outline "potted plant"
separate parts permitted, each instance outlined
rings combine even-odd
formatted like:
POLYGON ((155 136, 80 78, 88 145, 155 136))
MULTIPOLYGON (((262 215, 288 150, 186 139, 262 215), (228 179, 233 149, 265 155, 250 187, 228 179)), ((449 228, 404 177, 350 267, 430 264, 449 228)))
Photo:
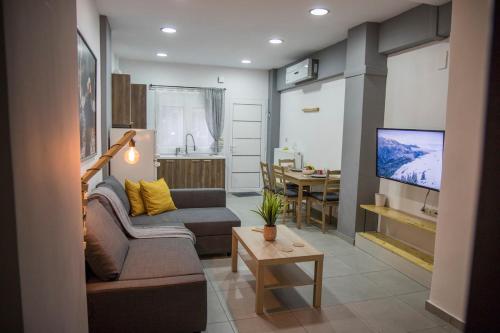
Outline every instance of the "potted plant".
POLYGON ((265 223, 263 235, 266 241, 275 241, 277 232, 276 227, 276 222, 281 211, 283 207, 283 203, 281 197, 276 194, 265 193, 263 199, 261 206, 256 210, 252 210, 258 214, 264 219, 265 223))

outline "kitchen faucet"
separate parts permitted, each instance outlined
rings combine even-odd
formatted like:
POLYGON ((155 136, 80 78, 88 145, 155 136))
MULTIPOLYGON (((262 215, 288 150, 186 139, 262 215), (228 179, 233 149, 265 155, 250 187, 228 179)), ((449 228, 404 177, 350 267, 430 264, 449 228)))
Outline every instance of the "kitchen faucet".
POLYGON ((185 137, 185 154, 188 154, 188 137, 189 135, 192 139, 193 145, 193 151, 197 151, 196 150, 195 140, 192 134, 191 133, 187 133, 185 137))

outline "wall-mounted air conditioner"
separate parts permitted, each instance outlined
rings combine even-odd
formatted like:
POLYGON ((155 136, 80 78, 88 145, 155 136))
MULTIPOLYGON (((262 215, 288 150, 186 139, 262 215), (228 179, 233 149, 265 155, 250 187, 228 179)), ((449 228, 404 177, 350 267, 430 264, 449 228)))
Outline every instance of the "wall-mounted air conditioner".
POLYGON ((296 84, 307 80, 316 79, 318 72, 318 64, 319 64, 318 60, 314 60, 309 58, 290 66, 286 70, 286 78, 285 80, 286 84, 296 84))

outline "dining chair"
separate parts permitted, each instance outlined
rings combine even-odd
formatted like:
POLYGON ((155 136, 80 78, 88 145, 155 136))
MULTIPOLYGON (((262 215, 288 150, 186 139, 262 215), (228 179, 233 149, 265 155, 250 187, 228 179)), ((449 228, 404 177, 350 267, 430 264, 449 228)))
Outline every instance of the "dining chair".
POLYGON ((268 164, 264 162, 260 162, 260 165, 263 183, 263 188, 264 192, 273 193, 274 191, 273 183, 272 181, 268 164))
POLYGON ((323 192, 309 192, 306 204, 306 219, 308 224, 315 222, 321 225, 322 232, 325 233, 326 231, 326 217, 327 209, 331 220, 333 211, 333 207, 338 207, 339 203, 339 199, 340 183, 338 179, 333 177, 340 175, 340 170, 335 170, 331 171, 329 170, 326 174, 323 188, 323 192), (321 207, 321 212, 322 216, 321 220, 315 218, 311 216, 311 206, 315 204, 321 207))
POLYGON ((277 165, 273 165, 272 169, 273 179, 274 191, 282 197, 283 202, 282 219, 282 223, 285 223, 288 216, 289 211, 289 205, 292 204, 292 214, 296 211, 295 208, 298 203, 298 192, 294 189, 290 188, 287 183, 285 177, 285 167, 277 165))
MULTIPOLYGON (((295 159, 279 159, 278 161, 278 165, 283 167, 286 169, 295 169, 296 167, 296 163, 295 159)), ((288 187, 298 191, 298 186, 295 184, 288 184, 288 187)), ((305 190, 308 191, 310 187, 306 187, 305 190)))

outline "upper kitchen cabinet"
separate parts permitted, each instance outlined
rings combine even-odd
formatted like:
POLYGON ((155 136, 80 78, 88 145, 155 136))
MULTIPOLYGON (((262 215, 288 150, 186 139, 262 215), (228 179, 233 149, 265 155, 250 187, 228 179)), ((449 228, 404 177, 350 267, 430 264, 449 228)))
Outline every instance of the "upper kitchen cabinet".
POLYGON ((131 120, 134 128, 143 129, 147 128, 146 104, 147 92, 147 85, 143 84, 131 84, 131 120))
POLYGON ((130 115, 131 105, 131 94, 130 75, 126 74, 112 74, 112 127, 131 127, 131 119, 130 115))
POLYGON ((147 86, 142 84, 131 84, 131 79, 129 74, 112 74, 112 126, 115 128, 132 128, 145 129, 147 128, 146 119, 146 104, 147 86))

